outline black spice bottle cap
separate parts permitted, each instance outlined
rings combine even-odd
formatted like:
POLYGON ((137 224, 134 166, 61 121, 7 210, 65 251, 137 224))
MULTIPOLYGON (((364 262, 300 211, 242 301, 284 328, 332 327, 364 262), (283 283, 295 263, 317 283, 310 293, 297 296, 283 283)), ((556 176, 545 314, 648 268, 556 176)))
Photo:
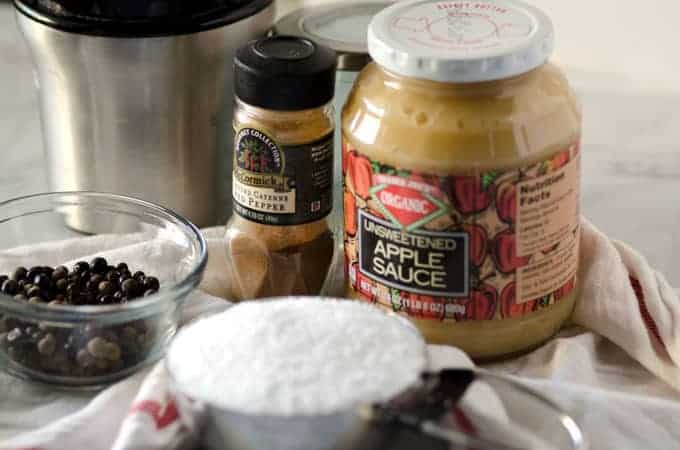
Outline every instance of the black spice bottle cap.
POLYGON ((242 101, 250 105, 266 109, 286 111, 309 109, 319 107, 331 101, 334 94, 336 59, 335 52, 308 39, 289 36, 274 36, 250 42, 237 50, 234 62, 235 69, 234 86, 235 95, 242 101))

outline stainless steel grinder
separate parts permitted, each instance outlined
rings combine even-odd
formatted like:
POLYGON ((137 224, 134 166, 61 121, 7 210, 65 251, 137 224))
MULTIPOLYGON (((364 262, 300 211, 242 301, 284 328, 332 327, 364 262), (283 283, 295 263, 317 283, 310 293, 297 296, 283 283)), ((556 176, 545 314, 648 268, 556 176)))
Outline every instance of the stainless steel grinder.
MULTIPOLYGON (((186 0, 15 0, 18 23, 32 53, 38 90, 50 189, 55 191, 94 190, 134 196, 169 207, 201 226, 220 224, 231 211, 230 196, 225 195, 229 185, 230 167, 233 54, 241 44, 265 34, 275 18, 273 0, 212 0, 197 2, 186 0)), ((92 226, 84 219, 70 225, 85 231, 92 226)))

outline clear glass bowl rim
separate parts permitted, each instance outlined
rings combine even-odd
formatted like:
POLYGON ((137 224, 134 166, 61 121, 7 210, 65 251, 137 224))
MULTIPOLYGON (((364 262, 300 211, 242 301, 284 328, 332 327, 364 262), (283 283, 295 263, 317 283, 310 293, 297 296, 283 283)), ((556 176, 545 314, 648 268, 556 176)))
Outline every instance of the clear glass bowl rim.
POLYGON ((117 322, 148 315, 165 308, 167 302, 183 298, 198 285, 207 264, 207 244, 199 229, 187 219, 172 210, 145 200, 123 195, 90 191, 64 191, 33 194, 14 198, 0 202, 0 224, 22 216, 2 217, 3 209, 21 202, 29 202, 41 199, 53 200, 68 196, 82 198, 108 200, 134 207, 152 213, 164 221, 181 230, 184 235, 199 252, 198 259, 187 275, 181 280, 161 289, 157 294, 121 305, 89 306, 33 304, 18 300, 0 292, 0 312, 7 314, 38 320, 61 322, 87 322, 94 321, 117 322))

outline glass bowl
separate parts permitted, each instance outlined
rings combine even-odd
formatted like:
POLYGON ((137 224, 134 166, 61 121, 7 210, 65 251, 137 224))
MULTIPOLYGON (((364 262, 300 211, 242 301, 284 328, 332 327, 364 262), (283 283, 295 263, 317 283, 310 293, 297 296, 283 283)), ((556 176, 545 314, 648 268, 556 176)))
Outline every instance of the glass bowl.
MULTIPOLYGON (((42 268, 63 265, 71 271, 77 261, 89 262, 95 257, 104 257, 110 267, 125 262, 131 273, 141 271, 160 280, 160 289, 146 292, 146 296, 123 303, 97 305, 51 304, 14 297, 0 287, 0 368, 13 375, 26 379, 73 388, 97 388, 121 379, 160 358, 176 330, 184 300, 200 281, 207 261, 206 242, 197 228, 186 219, 167 209, 141 200, 111 194, 88 192, 66 192, 32 195, 0 203, 0 274, 11 277, 17 267, 38 271, 42 268)), ((53 281, 50 290, 57 292, 53 281)))

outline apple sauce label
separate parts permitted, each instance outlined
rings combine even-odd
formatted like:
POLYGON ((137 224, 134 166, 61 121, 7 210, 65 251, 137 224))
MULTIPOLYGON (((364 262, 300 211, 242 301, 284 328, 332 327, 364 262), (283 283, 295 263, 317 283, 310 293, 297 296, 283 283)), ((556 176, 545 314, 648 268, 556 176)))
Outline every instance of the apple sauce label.
POLYGON ((232 191, 235 213, 255 222, 271 225, 296 225, 318 220, 328 215, 332 207, 333 142, 331 133, 314 142, 293 146, 280 146, 264 131, 248 127, 237 130, 234 145, 234 167, 232 183, 232 191))
POLYGON ((449 233, 423 232, 407 233, 385 221, 376 218, 360 210, 359 215, 359 231, 361 238, 361 246, 359 250, 359 268, 362 273, 391 287, 401 289, 409 289, 420 294, 431 295, 443 295, 453 297, 462 297, 468 295, 467 246, 467 235, 463 233, 449 233))
POLYGON ((362 155, 345 140, 343 144, 343 186, 345 263, 350 287, 362 299, 411 317, 453 321, 505 319, 525 315, 550 306, 575 290, 579 245, 579 147, 577 143, 537 163, 517 169, 445 176, 414 172, 404 168, 387 165, 362 155))

